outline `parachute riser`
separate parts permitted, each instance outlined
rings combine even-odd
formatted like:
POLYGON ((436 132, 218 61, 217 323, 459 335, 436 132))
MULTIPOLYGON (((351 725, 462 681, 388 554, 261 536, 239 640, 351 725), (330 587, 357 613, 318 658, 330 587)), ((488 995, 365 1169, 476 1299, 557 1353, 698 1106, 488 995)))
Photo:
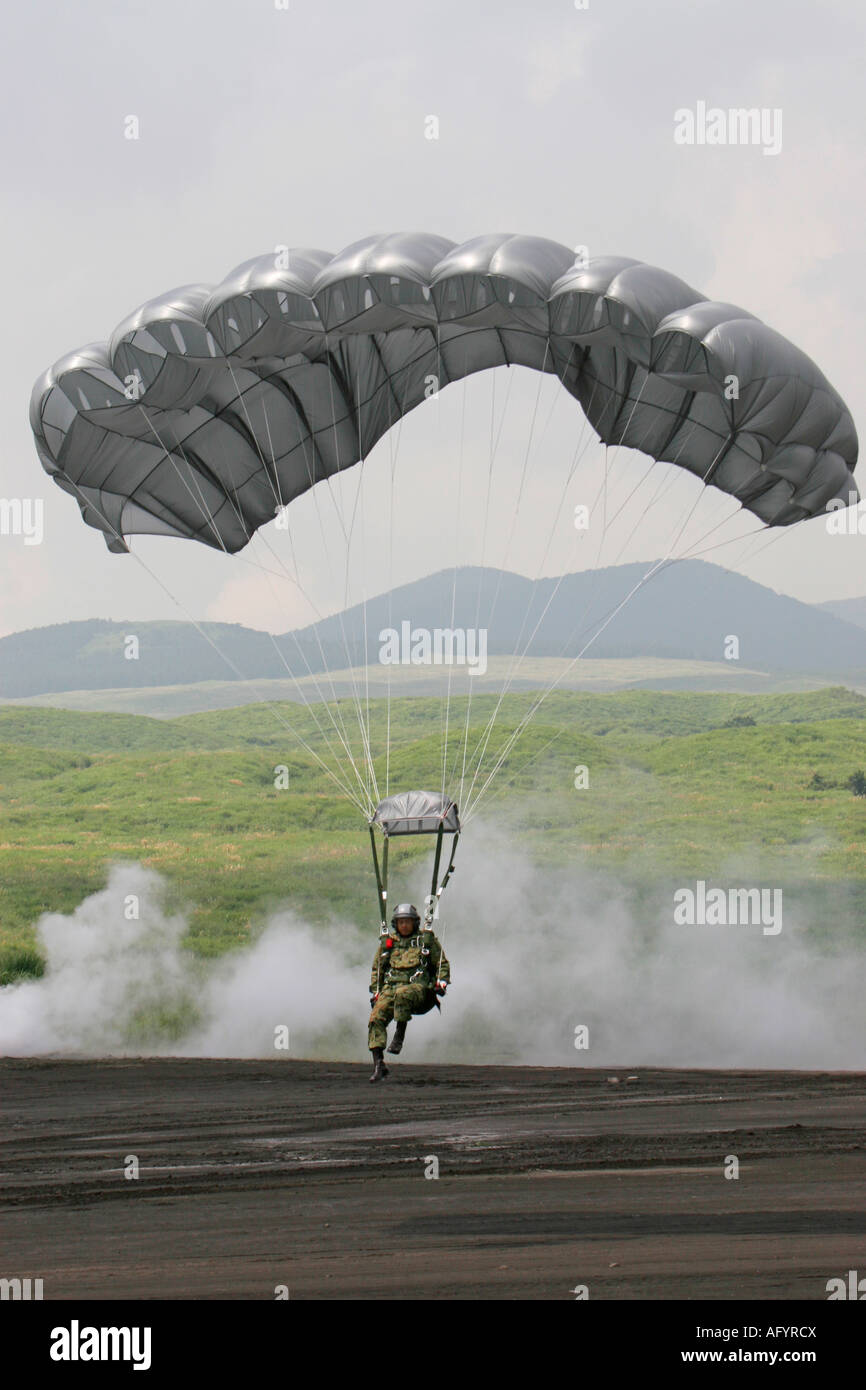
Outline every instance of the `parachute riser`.
POLYGON ((381 871, 374 832, 372 824, 369 829, 373 861, 377 887, 377 911, 380 921, 380 930, 383 935, 387 933, 387 898, 388 876, 388 838, 387 833, 383 839, 382 865, 381 871))
MULTIPOLYGON (((453 873, 457 842, 461 833, 457 804, 444 796, 420 791, 401 794, 381 802, 368 824, 377 890, 377 908, 380 924, 380 937, 385 941, 390 935, 388 903, 388 876, 389 843, 391 834, 414 834, 435 833, 436 839, 431 887, 425 900, 423 917, 417 921, 421 932, 430 932, 437 912, 439 899, 453 873), (452 834, 452 844, 446 871, 440 880, 444 835, 452 834), (375 831, 376 824, 383 830, 383 842, 381 860, 377 847, 375 831)), ((381 988, 381 966, 377 988, 381 988)))
MULTIPOLYGON (((422 930, 429 930, 436 915, 439 900, 455 868, 455 858, 459 832, 454 833, 448 864, 440 883, 439 872, 441 863, 444 828, 440 827, 437 838, 430 892, 425 900, 422 930)), ((377 912, 380 923, 380 935, 387 935, 389 930, 388 917, 388 870, 389 836, 384 834, 381 863, 379 858, 374 831, 372 825, 369 829, 372 856, 377 889, 377 912)))
POLYGON ((425 902, 425 908, 423 922, 423 928, 429 930, 438 908, 438 902, 454 869, 454 862, 459 832, 453 834, 451 853, 446 870, 441 882, 439 882, 439 870, 441 859, 444 827, 440 826, 437 836, 437 840, 431 886, 431 890, 425 902))

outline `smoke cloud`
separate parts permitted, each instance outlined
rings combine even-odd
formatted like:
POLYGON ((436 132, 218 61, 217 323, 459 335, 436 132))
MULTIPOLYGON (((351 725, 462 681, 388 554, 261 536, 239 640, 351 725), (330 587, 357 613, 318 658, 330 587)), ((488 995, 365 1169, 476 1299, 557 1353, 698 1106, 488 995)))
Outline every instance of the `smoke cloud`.
MULTIPOLYGON (((685 926, 674 923, 672 896, 659 891, 654 914, 637 910, 631 890, 577 863, 569 869, 543 870, 499 834, 477 825, 436 927, 455 976, 440 1016, 434 1012, 411 1022, 404 1060, 623 1067, 640 1065, 860 1069, 866 1067, 862 1006, 866 983, 866 952, 838 911, 829 937, 818 935, 805 907, 785 896, 784 929, 766 936, 759 925, 685 926), (588 1048, 575 1048, 578 1028, 588 1029, 588 1048)), ((186 917, 167 908, 167 885, 157 872, 132 863, 113 867, 105 889, 87 898, 71 915, 45 914, 37 927, 47 964, 45 977, 0 989, 0 1050, 7 1055, 178 1055, 362 1060, 366 1055, 367 984, 376 939, 353 924, 310 925, 290 910, 275 913, 250 947, 215 961, 201 959, 185 947, 186 917)), ((421 882, 409 886, 419 900, 426 889, 421 882)))

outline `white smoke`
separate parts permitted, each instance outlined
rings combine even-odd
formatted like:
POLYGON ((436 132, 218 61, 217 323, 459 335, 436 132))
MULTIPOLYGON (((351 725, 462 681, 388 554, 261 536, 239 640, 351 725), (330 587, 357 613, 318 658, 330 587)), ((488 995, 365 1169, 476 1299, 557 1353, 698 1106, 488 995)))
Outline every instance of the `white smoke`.
MULTIPOLYGON (((866 981, 866 954, 837 916, 830 944, 817 936, 786 893, 784 927, 777 937, 763 934, 760 926, 691 927, 674 924, 672 897, 659 898, 649 919, 637 914, 629 890, 577 864, 568 869, 542 870, 503 838, 473 825, 472 842, 443 904, 443 921, 436 924, 455 976, 442 1010, 412 1021, 403 1055, 406 1061, 499 1062, 621 1067, 643 1065, 862 1069, 866 1064, 862 1003, 866 981), (576 1028, 588 1028, 589 1048, 575 1049, 576 1028)), ((6 1054, 133 1054, 360 1059, 366 1056, 367 983, 376 938, 346 923, 311 926, 289 910, 276 913, 252 946, 214 962, 201 960, 185 947, 186 918, 165 908, 167 886, 155 871, 125 864, 112 869, 106 888, 86 899, 69 917, 49 913, 38 922, 38 935, 47 964, 45 977, 0 989, 0 1051, 6 1054), (139 916, 127 921, 128 902, 139 903, 139 916)))

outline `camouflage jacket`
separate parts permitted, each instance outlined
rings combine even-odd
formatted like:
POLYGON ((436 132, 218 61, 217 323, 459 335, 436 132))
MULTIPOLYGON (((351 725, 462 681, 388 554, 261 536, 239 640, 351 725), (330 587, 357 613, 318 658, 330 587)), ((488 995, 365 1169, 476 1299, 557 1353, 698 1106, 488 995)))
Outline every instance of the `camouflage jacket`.
POLYGON ((412 974, 426 966, 427 982, 432 986, 438 980, 450 983, 450 965, 438 940, 432 931, 420 932, 404 938, 395 931, 381 938, 372 965, 370 989, 373 993, 386 986, 389 972, 399 972, 399 982, 407 982, 412 974), (425 944, 430 953, 425 957, 422 953, 422 948, 425 944))

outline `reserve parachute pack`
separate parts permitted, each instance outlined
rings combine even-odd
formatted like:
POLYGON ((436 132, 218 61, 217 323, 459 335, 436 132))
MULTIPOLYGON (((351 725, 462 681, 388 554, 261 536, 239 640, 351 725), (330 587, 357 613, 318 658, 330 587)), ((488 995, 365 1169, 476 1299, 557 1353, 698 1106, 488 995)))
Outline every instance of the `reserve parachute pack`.
POLYGON ((422 929, 419 933, 407 938, 396 937, 390 934, 384 936, 379 961, 379 989, 400 983, 423 984, 428 992, 428 999, 423 1007, 413 1011, 419 1014, 427 1013, 432 1007, 441 1007, 438 999, 435 994, 435 979, 432 973, 431 944, 434 938, 434 934, 431 929, 422 929), (409 967, 393 970, 390 965, 392 951, 399 945, 408 948, 415 948, 419 951, 421 959, 419 964, 407 974, 409 967))

